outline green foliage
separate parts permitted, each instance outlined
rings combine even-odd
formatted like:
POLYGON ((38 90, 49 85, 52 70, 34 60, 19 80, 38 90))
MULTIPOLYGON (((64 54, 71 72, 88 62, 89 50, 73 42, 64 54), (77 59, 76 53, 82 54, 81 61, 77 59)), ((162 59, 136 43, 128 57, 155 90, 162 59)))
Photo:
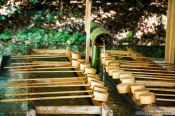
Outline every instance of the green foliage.
POLYGON ((7 33, 4 33, 0 34, 0 40, 9 40, 11 36, 7 33))
POLYGON ((1 9, 0 16, 0 21, 3 21, 7 19, 13 15, 14 14, 20 12, 19 9, 20 11, 20 7, 18 6, 6 6, 2 8, 0 8, 1 9))
POLYGON ((7 56, 7 53, 11 55, 12 54, 26 54, 28 48, 57 48, 61 45, 68 46, 83 44, 85 41, 85 35, 78 32, 71 34, 67 31, 62 31, 43 29, 34 27, 30 28, 29 27, 24 29, 18 29, 14 34, 14 30, 5 29, 5 31, 1 34, 0 35, 0 50, 4 51, 6 51, 0 54, 6 54, 7 56), (9 40, 9 42, 8 43, 4 40, 9 40), (5 43, 3 44, 1 44, 1 43, 5 43))
POLYGON ((28 0, 29 3, 36 4, 41 3, 41 0, 28 0))
POLYGON ((4 32, 5 33, 0 34, 0 40, 6 41, 7 40, 11 39, 10 29, 9 31, 9 29, 5 29, 4 32))
POLYGON ((137 39, 133 36, 136 34, 132 31, 128 31, 130 32, 127 32, 127 36, 121 40, 124 42, 129 42, 135 40, 133 39, 137 39))

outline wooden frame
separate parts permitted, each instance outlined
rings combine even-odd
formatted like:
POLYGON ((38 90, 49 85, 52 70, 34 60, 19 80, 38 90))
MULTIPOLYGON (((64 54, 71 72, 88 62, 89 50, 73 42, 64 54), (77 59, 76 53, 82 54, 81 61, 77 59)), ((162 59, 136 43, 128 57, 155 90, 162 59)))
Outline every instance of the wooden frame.
MULTIPOLYGON (((36 86, 32 84, 30 85, 21 85, 9 86, 6 88, 22 88, 35 87, 39 88, 46 87, 58 87, 77 86, 82 86, 86 89, 84 90, 69 91, 61 92, 42 92, 30 93, 6 94, 6 96, 22 96, 31 95, 50 94, 54 94, 71 93, 87 93, 87 95, 83 95, 65 96, 48 97, 32 98, 28 98, 6 99, 0 100, 2 102, 12 102, 38 100, 64 99, 81 98, 90 98, 94 104, 96 106, 36 106, 36 109, 38 110, 34 111, 30 111, 26 114, 32 114, 32 116, 36 115, 37 113, 40 114, 49 114, 47 113, 54 114, 99 114, 102 116, 113 116, 113 112, 105 105, 105 102, 101 102, 94 100, 93 101, 93 97, 92 90, 89 90, 89 84, 81 84, 77 85, 73 84, 53 85, 55 84, 49 85, 51 84, 46 85, 42 83, 36 83, 38 85, 36 86), (56 107, 56 110, 52 110, 50 109, 55 109, 56 107), (46 110, 41 110, 41 109, 45 109, 46 110), (40 108, 40 110, 37 109, 38 108, 40 108), (47 109, 48 107, 49 111, 47 109)), ((33 53, 55 54, 60 54, 65 53, 68 59, 71 61, 71 51, 69 50, 45 50, 39 49, 37 50, 31 50, 35 52, 33 53)), ((10 82, 27 81, 27 82, 31 80, 31 81, 36 80, 49 80, 47 79, 54 80, 60 80, 57 78, 40 78, 42 79, 36 78, 38 79, 23 79, 13 80, 9 80, 10 82)), ((73 70, 68 72, 76 72, 80 81, 83 81, 85 78, 82 72, 83 71, 79 71, 73 70)), ((70 80, 74 80, 73 77, 67 77, 66 79, 70 80)), ((47 72, 60 72, 58 71, 46 71, 47 72)), ((21 62, 20 64, 16 63, 16 65, 21 65, 21 62)), ((13 67, 6 67, 9 68, 15 68, 13 67)), ((40 72, 44 72, 44 71, 40 71, 40 72)), ((74 67, 69 66, 72 68, 74 67)))
POLYGON ((166 37, 165 52, 165 61, 168 63, 173 63, 174 65, 175 61, 175 38, 174 40, 175 34, 175 27, 174 29, 175 25, 175 10, 174 12, 175 6, 175 0, 168 0, 168 9, 167 18, 168 16, 167 24, 166 37))
MULTIPOLYGON (((151 61, 152 58, 143 57, 142 55, 131 49, 126 50, 128 51, 112 50, 108 50, 107 52, 112 56, 127 56, 134 60, 134 61, 121 60, 117 61, 117 60, 112 61, 118 63, 118 65, 112 65, 116 67, 121 67, 119 68, 128 72, 131 72, 132 74, 136 79, 136 83, 145 85, 151 92, 156 92, 156 101, 167 102, 175 102, 174 96, 174 94, 165 93, 168 92, 175 92, 174 86, 175 88, 175 83, 174 78, 175 80, 174 64, 170 63, 164 63, 158 64, 151 61), (123 68, 122 69, 122 65, 127 65, 123 68), (162 95, 162 92, 166 92, 164 93, 162 95), (168 96, 170 97, 166 98, 164 98, 168 96)), ((170 115, 173 115, 175 112, 175 106, 173 105, 170 107, 166 106, 166 105, 162 107, 157 106, 154 104, 150 104, 152 105, 159 109, 160 107, 162 111, 161 113, 160 111, 158 115, 162 115, 164 113, 170 113, 170 115)), ((138 100, 135 100, 132 95, 131 97, 129 94, 129 96, 134 103, 138 106, 140 106, 143 108, 138 100)), ((145 106, 144 107, 148 110, 145 112, 148 112, 152 110, 148 108, 151 106, 147 105, 145 106)), ((152 112, 149 113, 157 113, 152 111, 152 112)), ((110 67, 109 65, 108 68, 110 67)))

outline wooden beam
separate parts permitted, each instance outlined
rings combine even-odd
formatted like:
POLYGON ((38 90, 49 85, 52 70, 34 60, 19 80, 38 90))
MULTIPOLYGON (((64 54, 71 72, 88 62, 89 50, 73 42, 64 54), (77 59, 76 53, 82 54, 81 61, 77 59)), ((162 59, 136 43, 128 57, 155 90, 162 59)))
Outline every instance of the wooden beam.
POLYGON ((165 52, 165 61, 168 63, 173 63, 174 65, 175 61, 175 38, 174 40, 175 34, 175 27, 174 29, 175 25, 175 10, 174 12, 175 6, 175 0, 168 0, 168 11, 167 15, 168 17, 167 24, 166 37, 165 52))
POLYGON ((92 1, 90 0, 86 0, 86 4, 85 19, 85 24, 86 38, 86 63, 89 63, 90 51, 90 30, 91 16, 91 7, 92 1))
POLYGON ((102 110, 101 106, 36 106, 36 110, 37 114, 101 114, 102 110))
POLYGON ((175 115, 175 107, 163 106, 159 106, 161 107, 158 107, 162 112, 163 115, 175 115))

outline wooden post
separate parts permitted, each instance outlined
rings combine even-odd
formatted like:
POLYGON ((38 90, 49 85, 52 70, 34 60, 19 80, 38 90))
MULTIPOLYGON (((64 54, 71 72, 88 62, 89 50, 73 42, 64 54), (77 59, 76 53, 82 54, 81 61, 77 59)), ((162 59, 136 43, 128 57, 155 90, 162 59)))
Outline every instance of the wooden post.
POLYGON ((86 4, 85 19, 85 24, 86 38, 86 63, 89 63, 90 49, 90 29, 91 15, 91 7, 92 1, 90 0, 86 0, 86 4))
POLYGON ((101 116, 113 116, 113 111, 110 109, 109 108, 107 105, 103 104, 102 107, 102 112, 101 116))
POLYGON ((165 59, 166 63, 170 63, 174 64, 175 62, 175 37, 174 39, 175 35, 175 27, 174 29, 175 25, 175 9, 174 11, 175 7, 175 0, 168 0, 168 11, 167 16, 168 18, 167 23, 166 38, 165 53, 165 59))

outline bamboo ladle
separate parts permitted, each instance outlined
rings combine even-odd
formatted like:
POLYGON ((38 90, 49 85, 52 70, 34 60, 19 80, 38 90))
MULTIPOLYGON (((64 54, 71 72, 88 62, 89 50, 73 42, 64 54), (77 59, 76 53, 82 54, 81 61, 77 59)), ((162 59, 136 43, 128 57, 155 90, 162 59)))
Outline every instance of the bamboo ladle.
POLYGON ((46 81, 48 82, 37 83, 33 83, 19 84, 14 84, 10 85, 11 87, 20 86, 29 86, 42 85, 51 85, 49 84, 53 85, 64 84, 83 84, 87 81, 83 80, 71 80, 73 81, 68 81, 60 82, 62 81, 58 82, 50 82, 46 81))
POLYGON ((83 72, 80 70, 71 70, 57 71, 43 71, 39 70, 41 71, 18 71, 13 73, 18 74, 25 74, 38 73, 60 73, 67 72, 65 73, 74 72, 83 72))
POLYGON ((31 96, 36 95, 45 95, 58 94, 66 94, 79 93, 90 93, 94 91, 92 90, 78 90, 74 91, 64 91, 50 92, 40 92, 26 93, 21 93, 9 94, 5 94, 5 96, 28 96, 31 95, 29 96, 33 95, 31 96))
POLYGON ((37 70, 43 70, 56 69, 70 69, 68 68, 72 69, 74 68, 74 69, 78 67, 69 66, 71 67, 57 67, 43 68, 37 68, 33 67, 28 69, 23 69, 19 68, 19 69, 16 68, 12 71, 24 71, 37 70))
POLYGON ((44 56, 36 57, 28 56, 26 57, 12 57, 11 59, 15 60, 16 59, 37 59, 48 58, 46 59, 55 58, 64 58, 68 56, 44 56))
POLYGON ((62 84, 58 85, 59 84, 55 85, 45 85, 31 86, 8 86, 5 88, 50 88, 54 87, 52 88, 57 87, 87 87, 91 85, 87 84, 77 84, 79 85, 75 84, 64 84, 60 85, 62 84))
POLYGON ((78 80, 83 80, 87 78, 85 77, 63 77, 65 78, 60 77, 57 77, 53 78, 36 78, 28 79, 30 78, 26 79, 13 79, 7 80, 12 82, 25 81, 34 81, 47 80, 54 80, 65 81, 78 80))
POLYGON ((94 96, 92 95, 76 95, 72 96, 61 96, 51 97, 47 97, 33 98, 28 98, 14 99, 4 99, 0 100, 0 102, 16 102, 29 101, 44 100, 49 100, 64 99, 68 99, 83 98, 91 98, 94 96))

